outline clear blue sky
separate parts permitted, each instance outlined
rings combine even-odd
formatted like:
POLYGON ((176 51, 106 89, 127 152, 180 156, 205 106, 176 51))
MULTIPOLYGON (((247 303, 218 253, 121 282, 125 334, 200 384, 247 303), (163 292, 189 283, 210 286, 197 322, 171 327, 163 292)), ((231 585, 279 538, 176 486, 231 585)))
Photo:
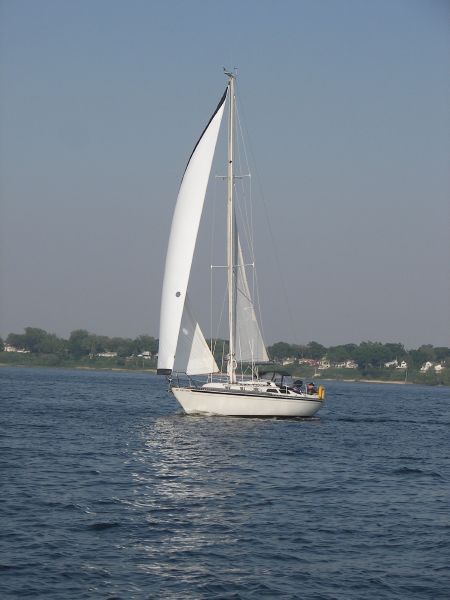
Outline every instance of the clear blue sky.
MULTIPOLYGON (((266 341, 306 342, 314 339, 326 345, 366 340, 399 341, 412 348, 423 343, 450 345, 449 199, 450 119, 450 4, 444 0, 381 0, 211 1, 3 0, 0 4, 0 336, 34 325, 64 336, 81 327, 100 334, 134 337, 143 332, 158 336, 160 292, 169 227, 180 178, 193 145, 224 89, 222 66, 239 66, 240 91, 255 162, 271 217, 282 271, 281 280, 261 223, 256 219, 260 285, 266 341), (286 310, 283 280, 289 292, 289 306, 286 310)), ((209 298, 209 274, 204 286, 209 298)))

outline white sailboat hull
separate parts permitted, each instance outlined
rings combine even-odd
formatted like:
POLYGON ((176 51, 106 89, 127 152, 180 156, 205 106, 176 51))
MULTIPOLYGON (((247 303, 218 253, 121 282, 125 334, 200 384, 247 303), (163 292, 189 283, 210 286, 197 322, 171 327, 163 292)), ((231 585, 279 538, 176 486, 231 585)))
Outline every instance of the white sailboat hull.
POLYGON ((211 391, 200 388, 192 388, 172 387, 172 391, 185 412, 189 414, 215 415, 220 416, 263 417, 313 417, 321 407, 324 402, 316 396, 301 396, 281 397, 283 396, 273 397, 265 395, 237 393, 222 391, 211 391))

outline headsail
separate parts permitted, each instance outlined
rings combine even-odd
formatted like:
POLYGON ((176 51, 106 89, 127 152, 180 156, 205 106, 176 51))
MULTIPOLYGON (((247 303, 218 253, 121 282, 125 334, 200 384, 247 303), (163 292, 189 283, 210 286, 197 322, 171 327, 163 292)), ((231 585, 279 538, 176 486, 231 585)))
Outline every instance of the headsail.
POLYGON ((173 371, 178 372, 185 373, 189 375, 195 375, 209 373, 214 373, 219 371, 217 364, 207 344, 199 325, 193 316, 190 307, 188 297, 186 299, 179 334, 173 371))
POLYGON ((209 122, 192 152, 181 183, 172 223, 166 259, 161 305, 158 362, 158 373, 170 374, 174 367, 175 356, 193 256, 208 181, 227 94, 226 90, 209 122))
POLYGON ((236 340, 235 357, 238 362, 267 362, 269 360, 255 312, 254 304, 251 296, 246 274, 246 269, 243 257, 242 247, 238 235, 237 238, 237 245, 236 290, 236 340))

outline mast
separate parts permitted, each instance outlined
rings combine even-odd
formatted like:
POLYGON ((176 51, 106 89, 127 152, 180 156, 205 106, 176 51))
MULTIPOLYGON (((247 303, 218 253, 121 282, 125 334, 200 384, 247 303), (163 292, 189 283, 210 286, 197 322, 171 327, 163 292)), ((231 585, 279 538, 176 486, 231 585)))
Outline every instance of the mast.
POLYGON ((227 256, 228 302, 229 338, 229 356, 227 368, 230 383, 236 383, 236 378, 235 342, 236 324, 235 316, 236 306, 236 243, 234 203, 234 175, 233 171, 234 149, 235 96, 235 75, 230 72, 225 72, 229 79, 229 96, 230 100, 229 105, 228 140, 227 199, 227 256))

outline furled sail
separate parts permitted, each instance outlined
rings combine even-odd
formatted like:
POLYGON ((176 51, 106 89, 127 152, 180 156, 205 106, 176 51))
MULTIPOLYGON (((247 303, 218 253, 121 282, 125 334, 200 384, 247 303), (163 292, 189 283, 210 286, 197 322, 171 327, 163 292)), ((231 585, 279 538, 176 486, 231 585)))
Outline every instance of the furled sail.
POLYGON ((251 296, 247 279, 241 244, 237 235, 237 250, 236 298, 236 346, 235 350, 236 360, 240 362, 267 362, 269 360, 260 329, 255 312, 254 304, 251 296))
POLYGON ((158 374, 170 374, 174 366, 175 355, 186 296, 193 255, 215 148, 223 114, 227 91, 225 91, 214 113, 196 145, 191 155, 182 180, 173 217, 166 259, 161 305, 158 362, 158 374))
POLYGON ((193 316, 189 304, 188 297, 186 297, 179 334, 178 341, 173 369, 176 372, 186 373, 189 375, 193 375, 218 372, 219 369, 213 356, 207 344, 199 325, 193 316))

